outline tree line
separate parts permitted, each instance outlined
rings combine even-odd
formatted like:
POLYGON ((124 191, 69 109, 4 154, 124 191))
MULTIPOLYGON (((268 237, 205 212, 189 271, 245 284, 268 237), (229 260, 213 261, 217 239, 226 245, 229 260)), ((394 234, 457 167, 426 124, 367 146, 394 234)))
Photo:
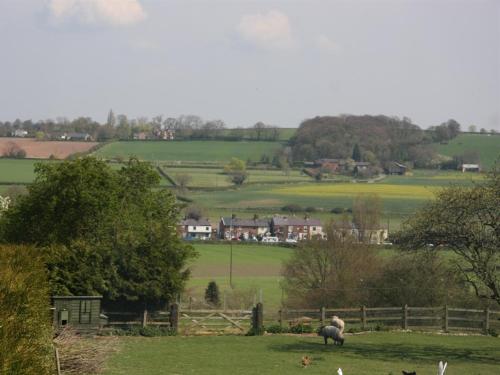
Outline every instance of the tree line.
POLYGON ((105 123, 100 123, 89 117, 79 117, 72 120, 62 117, 55 119, 35 121, 30 120, 0 121, 0 137, 14 136, 15 130, 24 130, 28 132, 28 136, 42 140, 47 139, 58 139, 64 133, 70 132, 81 133, 87 133, 96 141, 123 140, 137 139, 139 134, 148 139, 161 138, 160 131, 167 129, 172 130, 175 134, 175 139, 188 140, 218 140, 237 141, 242 140, 277 141, 280 135, 278 127, 259 122, 247 128, 229 128, 223 120, 204 120, 200 117, 195 115, 182 115, 176 118, 159 115, 152 118, 143 117, 135 118, 129 118, 123 114, 116 115, 111 109, 105 123))

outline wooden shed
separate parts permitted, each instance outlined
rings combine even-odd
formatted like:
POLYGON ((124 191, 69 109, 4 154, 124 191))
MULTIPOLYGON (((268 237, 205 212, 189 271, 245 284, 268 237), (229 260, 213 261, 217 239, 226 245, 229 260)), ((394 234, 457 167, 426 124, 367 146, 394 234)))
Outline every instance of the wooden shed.
POLYGON ((54 315, 53 316, 54 328, 62 328, 65 326, 70 326, 78 330, 88 330, 99 329, 101 325, 101 304, 102 296, 52 296, 52 302, 54 315))

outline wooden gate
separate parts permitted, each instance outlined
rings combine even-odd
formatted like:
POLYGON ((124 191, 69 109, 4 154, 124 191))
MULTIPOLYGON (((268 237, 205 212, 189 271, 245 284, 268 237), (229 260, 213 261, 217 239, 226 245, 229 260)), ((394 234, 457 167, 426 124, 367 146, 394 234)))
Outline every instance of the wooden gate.
POLYGON ((251 326, 252 311, 246 310, 181 310, 179 320, 179 332, 186 335, 221 334, 225 333, 242 334, 247 333, 251 326))

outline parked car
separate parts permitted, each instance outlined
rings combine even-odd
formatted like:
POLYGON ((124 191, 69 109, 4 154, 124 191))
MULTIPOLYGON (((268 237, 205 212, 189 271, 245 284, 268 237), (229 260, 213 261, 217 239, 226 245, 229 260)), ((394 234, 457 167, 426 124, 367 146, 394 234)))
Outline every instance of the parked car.
POLYGON ((263 243, 278 243, 279 241, 278 237, 270 236, 265 236, 267 237, 263 237, 262 240, 263 243))

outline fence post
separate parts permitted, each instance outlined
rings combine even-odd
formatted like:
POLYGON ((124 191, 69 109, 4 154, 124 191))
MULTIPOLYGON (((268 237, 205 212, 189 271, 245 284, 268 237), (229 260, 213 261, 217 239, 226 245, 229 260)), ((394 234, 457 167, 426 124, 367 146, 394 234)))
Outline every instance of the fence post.
POLYGON ((256 305, 252 310, 252 325, 253 331, 255 335, 262 335, 263 333, 263 304, 259 302, 256 305))
POLYGON ((490 313, 489 308, 488 306, 485 310, 484 315, 484 333, 487 334, 490 328, 490 324, 489 317, 490 313))
POLYGON ((172 329, 176 332, 178 331, 179 313, 179 306, 177 303, 173 303, 170 307, 170 311, 169 320, 171 329, 172 329))
POLYGON ((402 327, 404 330, 408 330, 408 306, 406 303, 403 308, 403 312, 402 327))
POLYGON ((147 317, 148 313, 147 309, 144 309, 143 313, 142 322, 142 327, 146 327, 147 325, 147 317))
POLYGON ((365 305, 362 305, 361 308, 361 326, 362 330, 365 330, 366 328, 366 309, 365 305))
POLYGON ((448 305, 445 305, 444 308, 444 318, 443 330, 444 332, 448 332, 449 328, 449 316, 448 305))
POLYGON ((326 318, 326 314, 325 307, 321 307, 320 311, 321 317, 321 324, 322 326, 325 325, 326 318))

